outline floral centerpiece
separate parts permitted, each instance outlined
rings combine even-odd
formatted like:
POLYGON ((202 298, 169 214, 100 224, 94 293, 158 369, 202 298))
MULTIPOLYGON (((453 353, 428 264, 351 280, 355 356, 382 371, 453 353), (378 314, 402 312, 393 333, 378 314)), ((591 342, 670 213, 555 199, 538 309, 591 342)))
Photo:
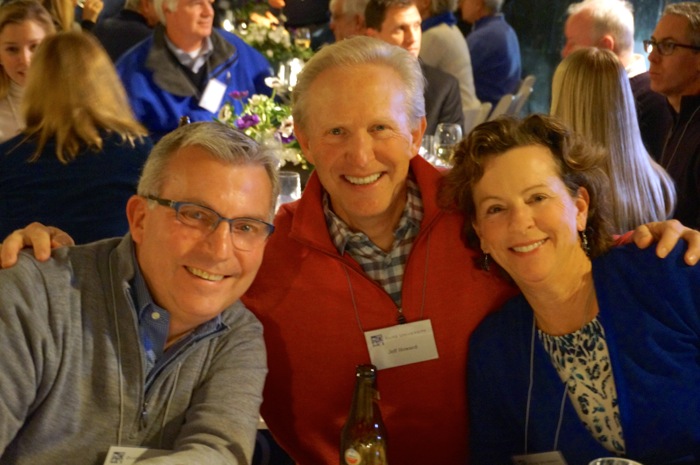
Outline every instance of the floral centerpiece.
POLYGON ((271 25, 259 24, 251 21, 239 23, 233 32, 234 32, 247 43, 262 53, 268 60, 276 71, 278 70, 281 65, 290 61, 296 58, 302 61, 307 61, 313 54, 312 49, 296 45, 292 40, 290 34, 282 25, 271 25))
MULTIPOLYGON (((309 171, 312 167, 303 156, 298 142, 293 132, 293 121, 291 107, 276 100, 274 89, 272 96, 257 94, 252 95, 244 104, 242 114, 236 115, 232 103, 225 103, 220 111, 217 119, 221 122, 236 127, 250 137, 262 144, 276 146, 280 161, 280 167, 290 164, 304 171, 309 171)), ((244 101, 249 93, 245 91, 241 92, 235 91, 230 94, 233 99, 244 101)))

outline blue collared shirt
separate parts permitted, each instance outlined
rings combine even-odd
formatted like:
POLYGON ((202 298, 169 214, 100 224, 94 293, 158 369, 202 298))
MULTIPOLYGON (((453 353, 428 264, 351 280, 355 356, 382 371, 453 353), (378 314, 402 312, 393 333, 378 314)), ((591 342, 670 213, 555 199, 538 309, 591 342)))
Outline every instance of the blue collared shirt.
POLYGON ((165 348, 169 333, 170 313, 156 304, 153 300, 135 256, 133 256, 135 273, 130 288, 138 323, 139 334, 144 355, 145 381, 147 391, 156 377, 180 351, 197 341, 224 329, 225 325, 220 314, 196 328, 189 334, 166 349, 165 348))
POLYGON ((191 54, 182 50, 175 45, 165 34, 164 36, 166 44, 169 49, 183 66, 189 69, 194 73, 197 73, 206 62, 207 58, 213 53, 213 45, 211 37, 207 37, 204 41, 201 48, 195 54, 191 54))

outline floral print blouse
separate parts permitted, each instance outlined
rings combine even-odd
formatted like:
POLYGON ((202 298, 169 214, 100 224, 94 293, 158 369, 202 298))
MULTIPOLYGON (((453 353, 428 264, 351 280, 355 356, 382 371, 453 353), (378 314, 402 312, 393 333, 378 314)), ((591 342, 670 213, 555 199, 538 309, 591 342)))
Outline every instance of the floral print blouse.
POLYGON ((626 451, 620 420, 616 389, 607 345, 603 328, 598 319, 594 319, 579 330, 562 336, 552 336, 538 330, 538 336, 563 382, 566 384, 569 398, 583 423, 595 439, 610 452, 621 455, 626 451))

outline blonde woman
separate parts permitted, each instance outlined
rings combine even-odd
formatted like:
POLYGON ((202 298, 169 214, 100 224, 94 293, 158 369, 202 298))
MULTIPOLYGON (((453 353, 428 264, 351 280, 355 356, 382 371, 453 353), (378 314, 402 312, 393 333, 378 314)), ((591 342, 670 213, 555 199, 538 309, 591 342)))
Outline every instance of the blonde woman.
POLYGON ((67 31, 92 30, 97 22, 104 5, 102 0, 43 0, 43 4, 51 15, 56 28, 60 31, 67 31), (75 17, 76 7, 81 8, 81 22, 78 24, 75 17))
POLYGON ((27 77, 27 73, 35 50, 46 36, 52 35, 55 31, 51 16, 36 0, 17 0, 3 5, 0 9, 0 142, 3 142, 18 134, 24 127, 25 123, 20 111, 20 104, 27 77))
POLYGON ((25 91, 22 110, 27 126, 23 133, 0 145, 0 230, 0 237, 31 221, 60 225, 80 243, 126 234, 127 226, 124 210, 127 199, 134 193, 140 171, 152 145, 144 129, 133 117, 122 86, 110 59, 94 37, 88 34, 73 32, 62 32, 45 40, 35 54, 25 91))
POLYGON ((595 48, 585 48, 568 55, 556 69, 553 80, 551 114, 557 116, 570 125, 573 129, 593 142, 606 148, 609 152, 605 167, 611 180, 611 194, 615 233, 622 233, 633 229, 639 224, 664 220, 672 215, 676 202, 675 187, 672 180, 663 168, 651 159, 642 142, 633 97, 626 72, 616 56, 611 51, 595 48))

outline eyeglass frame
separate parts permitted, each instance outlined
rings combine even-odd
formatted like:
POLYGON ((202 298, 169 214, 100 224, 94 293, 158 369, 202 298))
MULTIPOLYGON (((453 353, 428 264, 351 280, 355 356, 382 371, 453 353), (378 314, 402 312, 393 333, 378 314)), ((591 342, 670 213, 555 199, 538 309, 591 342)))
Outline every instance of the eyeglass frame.
POLYGON ((677 43, 671 40, 666 39, 659 42, 653 39, 643 40, 644 51, 649 54, 655 49, 656 49, 661 56, 669 56, 673 54, 676 47, 689 49, 697 51, 700 51, 700 46, 691 45, 687 44, 683 44, 677 43), (670 47, 670 51, 666 53, 661 50, 667 47, 670 47), (648 50, 651 46, 652 50, 648 50))
POLYGON ((232 243, 236 249, 243 251, 253 251, 259 244, 255 244, 254 246, 247 249, 239 246, 234 238, 241 237, 234 229, 235 222, 242 220, 259 223, 265 226, 267 233, 264 237, 260 236, 252 236, 255 237, 262 237, 261 244, 264 243, 275 230, 275 226, 262 220, 255 218, 246 217, 228 218, 223 216, 213 209, 209 207, 193 202, 176 201, 155 196, 149 195, 143 197, 148 200, 155 202, 159 205, 175 210, 176 218, 183 225, 202 230, 198 225, 188 223, 182 220, 180 209, 184 206, 193 206, 209 212, 216 216, 217 220, 206 228, 209 234, 215 231, 221 222, 228 223, 232 243))

